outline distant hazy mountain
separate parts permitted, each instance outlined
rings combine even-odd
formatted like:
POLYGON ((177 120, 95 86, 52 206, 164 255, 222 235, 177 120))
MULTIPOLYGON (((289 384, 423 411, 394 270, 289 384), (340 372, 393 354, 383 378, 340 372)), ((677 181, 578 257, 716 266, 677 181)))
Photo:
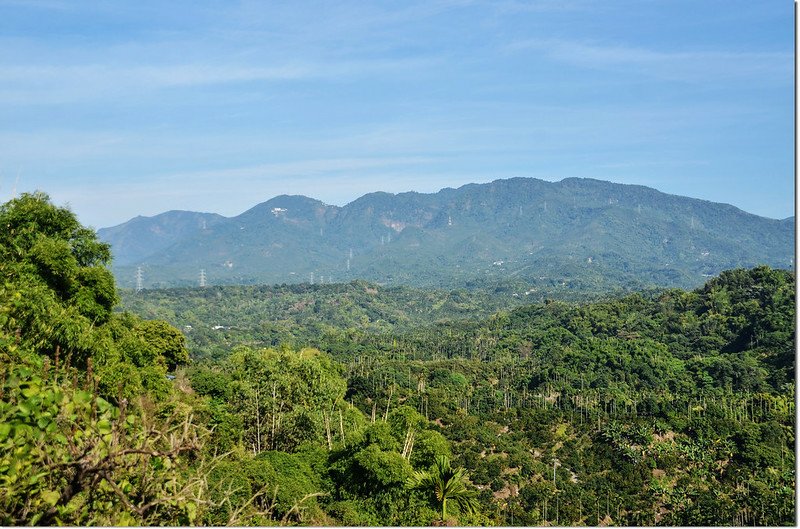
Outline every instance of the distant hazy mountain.
POLYGON ((553 183, 535 179, 516 178, 441 190, 437 193, 370 193, 340 208, 303 196, 277 196, 231 219, 214 214, 173 211, 150 217, 138 217, 118 226, 99 230, 99 236, 113 246, 115 273, 121 286, 132 288, 137 267, 142 267, 146 286, 196 285, 202 268, 209 283, 292 283, 314 281, 344 281, 360 278, 392 284, 447 287, 511 283, 522 285, 569 288, 660 285, 688 287, 702 284, 706 277, 730 268, 763 264, 785 269, 793 266, 794 219, 775 220, 752 215, 729 205, 666 194, 647 187, 572 178, 553 183))
POLYGON ((190 237, 207 228, 217 221, 228 219, 217 214, 180 211, 170 211, 151 217, 138 216, 122 224, 109 228, 98 230, 101 239, 112 242, 115 263, 119 264, 140 262, 157 253, 168 248, 180 240, 190 237))

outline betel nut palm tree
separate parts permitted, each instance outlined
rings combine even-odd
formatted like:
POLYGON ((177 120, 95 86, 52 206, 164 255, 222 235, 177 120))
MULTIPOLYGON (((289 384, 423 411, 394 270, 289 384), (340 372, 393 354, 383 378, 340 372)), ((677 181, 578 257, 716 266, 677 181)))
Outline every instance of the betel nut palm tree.
POLYGON ((416 489, 433 492, 441 508, 442 522, 446 521, 448 501, 452 501, 465 513, 472 514, 476 512, 478 507, 477 492, 467 488, 468 481, 466 477, 464 468, 451 468, 449 459, 445 456, 439 456, 429 471, 417 471, 406 481, 406 486, 411 489, 416 489))

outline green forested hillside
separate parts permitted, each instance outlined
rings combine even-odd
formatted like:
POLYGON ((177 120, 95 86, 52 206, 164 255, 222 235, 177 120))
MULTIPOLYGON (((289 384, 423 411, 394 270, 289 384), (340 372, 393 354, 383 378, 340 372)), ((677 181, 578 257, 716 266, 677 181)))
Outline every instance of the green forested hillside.
POLYGON ((54 207, 44 195, 26 195, 0 206, 0 381, 0 520, 4 524, 137 525, 435 525, 794 525, 795 515, 795 274, 766 267, 725 271, 694 291, 665 290, 581 303, 553 300, 496 311, 503 299, 488 294, 384 289, 362 282, 341 285, 189 289, 123 295, 128 312, 114 311, 119 296, 107 268, 109 250, 67 210, 54 207))
MULTIPOLYGON (((693 292, 670 290, 587 304, 552 301, 501 312, 483 321, 441 321, 432 325, 360 326, 309 334, 293 323, 285 327, 283 341, 316 346, 346 365, 348 401, 376 420, 396 405, 410 406, 435 424, 451 445, 456 463, 465 467, 498 521, 531 525, 560 522, 592 524, 605 520, 625 525, 779 523, 770 511, 752 511, 742 507, 750 479, 763 485, 773 509, 793 513, 794 478, 788 461, 793 461, 794 351, 794 276, 786 272, 762 268, 728 271, 693 292), (758 456, 744 454, 769 439, 782 440, 758 456), (619 511, 597 514, 603 494, 619 511), (556 467, 556 486, 550 487, 553 463, 556 467), (569 471, 560 472, 564 459, 572 462, 569 471), (581 511, 594 505, 594 519, 581 511), (608 472, 615 476, 614 487, 608 486, 608 472)), ((191 368, 192 380, 204 380, 231 371, 225 360, 191 368)), ((247 343, 253 336, 228 329, 227 340, 247 343)))
POLYGON ((526 289, 525 285, 498 285, 449 290, 391 287, 358 280, 347 283, 328 284, 238 285, 133 290, 121 288, 119 311, 129 311, 146 318, 163 318, 184 331, 195 358, 226 355, 231 346, 238 344, 265 347, 288 343, 296 345, 318 345, 321 336, 341 332, 395 333, 438 322, 450 322, 485 318, 498 311, 549 299, 589 301, 623 295, 621 290, 602 290, 596 285, 573 288, 554 286, 526 289))
POLYGON ((322 285, 228 286, 181 288, 134 291, 122 289, 120 308, 148 318, 163 318, 184 331, 195 358, 227 356, 232 346, 245 344, 256 347, 267 347, 288 344, 299 346, 318 344, 321 337, 342 332, 391 333, 439 322, 487 317, 498 310, 523 304, 527 296, 514 296, 510 291, 470 290, 425 290, 406 287, 385 287, 363 281, 355 281, 345 284, 322 285))

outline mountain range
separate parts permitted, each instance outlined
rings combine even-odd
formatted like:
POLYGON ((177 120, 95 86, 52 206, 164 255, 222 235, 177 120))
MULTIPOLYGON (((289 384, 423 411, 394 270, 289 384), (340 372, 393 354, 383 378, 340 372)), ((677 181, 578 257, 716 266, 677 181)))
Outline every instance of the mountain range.
POLYGON ((98 230, 99 238, 111 244, 114 260, 112 268, 121 287, 135 288, 137 269, 141 269, 143 287, 198 285, 201 269, 207 284, 342 282, 359 278, 390 285, 454 287, 513 284, 532 292, 538 289, 639 288, 648 286, 693 287, 725 269, 766 264, 776 268, 794 268, 794 216, 780 221, 750 214, 730 205, 662 193, 652 188, 571 177, 555 183, 526 177, 441 189, 438 193, 369 193, 340 208, 305 196, 277 196, 231 218, 211 213, 171 211, 151 217, 137 217, 119 225, 98 230))

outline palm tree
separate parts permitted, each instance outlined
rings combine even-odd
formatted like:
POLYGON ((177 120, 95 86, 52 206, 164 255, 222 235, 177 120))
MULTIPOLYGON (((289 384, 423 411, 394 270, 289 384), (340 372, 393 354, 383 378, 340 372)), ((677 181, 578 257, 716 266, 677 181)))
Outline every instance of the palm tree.
POLYGON ((435 494, 437 502, 441 504, 442 521, 446 521, 448 500, 452 500, 460 509, 470 514, 475 513, 478 507, 476 491, 467 488, 467 481, 464 468, 453 469, 450 465, 449 459, 445 456, 439 456, 434 465, 429 471, 418 471, 406 481, 407 488, 431 491, 435 494))

